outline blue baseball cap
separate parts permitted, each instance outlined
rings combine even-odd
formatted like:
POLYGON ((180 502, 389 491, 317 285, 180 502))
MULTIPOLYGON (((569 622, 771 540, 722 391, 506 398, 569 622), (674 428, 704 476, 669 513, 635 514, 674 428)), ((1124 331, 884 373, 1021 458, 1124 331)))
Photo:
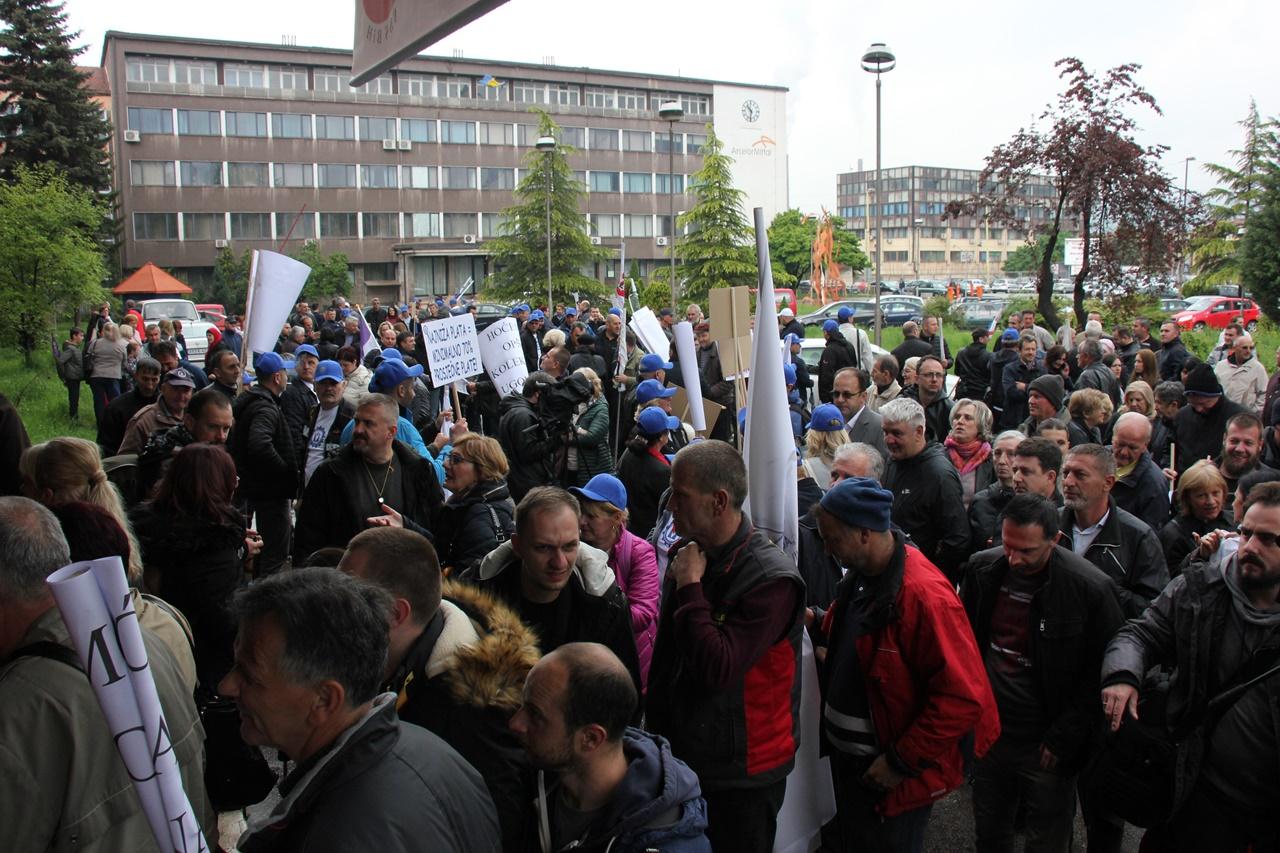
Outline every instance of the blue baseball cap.
POLYGON ((793 333, 789 333, 785 336, 784 340, 788 348, 793 345, 800 344, 801 340, 799 336, 793 333))
POLYGON ((285 363, 280 355, 274 352, 267 352, 257 356, 255 363, 255 375, 259 379, 269 376, 286 369, 285 363))
POLYGON ((567 317, 576 316, 578 312, 576 308, 571 306, 565 309, 564 315, 567 317))
POLYGON ((591 501, 608 503, 619 509, 627 509, 628 496, 624 484, 616 477, 607 473, 602 473, 591 478, 585 486, 579 487, 570 487, 568 491, 580 497, 591 501))
POLYGON ((530 312, 531 306, 527 303, 522 303, 517 306, 516 310, 522 312, 530 312))
POLYGON ((381 356, 384 360, 387 359, 397 360, 403 362, 403 355, 398 348, 390 347, 381 350, 381 356))
POLYGON ((318 365, 315 376, 315 382, 327 381, 340 382, 345 379, 341 366, 337 361, 331 360, 321 360, 318 365))
POLYGON ((388 391, 410 378, 416 378, 423 375, 424 369, 421 365, 408 366, 401 360, 387 358, 378 366, 370 383, 369 390, 374 393, 378 393, 388 391))
POLYGON ((533 310, 528 319, 530 321, 541 321, 545 319, 545 314, 541 309, 533 310))
POLYGON ((636 394, 637 404, 642 405, 657 399, 669 398, 675 395, 678 389, 674 387, 666 388, 657 379, 647 379, 637 385, 636 394))
POLYGON ((873 478, 854 477, 842 481, 829 489, 820 502, 823 509, 829 512, 845 525, 880 532, 890 529, 894 494, 885 489, 873 478))
POLYGON ((846 306, 844 306, 838 309, 837 316, 839 321, 842 322, 853 316, 853 310, 846 306))
POLYGON ((614 307, 609 309, 608 314, 621 318, 622 312, 620 308, 614 307))
POLYGON ((317 350, 313 345, 308 344, 304 344, 297 347, 294 354, 295 356, 295 360, 302 355, 310 355, 319 359, 319 354, 317 350))
POLYGON ((1008 327, 1002 334, 1000 340, 1003 342, 1016 342, 1020 340, 1020 335, 1019 331, 1008 327))
POLYGON ((669 416, 659 408, 653 407, 642 410, 637 420, 638 432, 650 438, 658 436, 663 432, 674 430, 680 427, 680 420, 673 416, 669 416))
POLYGON ((797 372, 795 366, 792 364, 783 364, 785 384, 790 385, 795 385, 797 381, 797 372))
POLYGON ((828 319, 823 324, 823 333, 839 332, 839 323, 833 319, 828 319))
POLYGON ((643 373, 652 373, 658 370, 672 370, 674 365, 667 361, 657 354, 650 353, 643 356, 640 361, 638 368, 638 372, 643 373))
POLYGON ((813 410, 810 422, 806 428, 820 432, 832 432, 843 430, 846 425, 844 418, 839 408, 833 404, 827 403, 820 405, 813 410))

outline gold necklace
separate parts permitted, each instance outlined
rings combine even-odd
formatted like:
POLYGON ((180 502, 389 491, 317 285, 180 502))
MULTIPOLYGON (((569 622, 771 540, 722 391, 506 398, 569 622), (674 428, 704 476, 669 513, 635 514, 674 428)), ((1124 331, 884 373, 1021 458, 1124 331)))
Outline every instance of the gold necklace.
POLYGON ((385 490, 390 474, 393 470, 392 462, 388 461, 381 486, 377 485, 372 476, 368 463, 365 463, 365 470, 370 482, 371 486, 377 494, 377 503, 380 505, 384 504, 383 494, 385 490))

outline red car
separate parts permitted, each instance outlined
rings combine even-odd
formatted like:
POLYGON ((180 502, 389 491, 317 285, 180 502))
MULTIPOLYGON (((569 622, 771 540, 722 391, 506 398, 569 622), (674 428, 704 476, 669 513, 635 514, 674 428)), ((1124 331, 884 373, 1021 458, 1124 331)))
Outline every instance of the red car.
POLYGON ((1190 298, 1185 309, 1174 314, 1171 319, 1181 328, 1198 331, 1207 328, 1221 329, 1233 322, 1242 322, 1246 330, 1251 332, 1256 329, 1260 311, 1256 303, 1250 299, 1210 295, 1201 295, 1190 298))
POLYGON ((197 304, 196 309, 202 319, 212 323, 217 327, 220 332, 225 331, 226 314, 224 306, 220 304, 197 304))

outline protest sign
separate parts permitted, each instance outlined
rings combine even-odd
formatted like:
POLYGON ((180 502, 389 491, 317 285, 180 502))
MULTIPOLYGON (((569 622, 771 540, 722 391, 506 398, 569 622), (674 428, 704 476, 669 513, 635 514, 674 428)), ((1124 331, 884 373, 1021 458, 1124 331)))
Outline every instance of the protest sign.
POLYGON ((749 288, 743 287, 713 288, 709 295, 709 307, 711 312, 710 327, 711 337, 716 343, 724 379, 734 379, 740 376, 749 376, 752 348, 752 335, 750 325, 749 298, 749 288))
POLYGON ((640 343, 646 351, 660 355, 666 358, 669 351, 669 343, 654 312, 649 307, 642 307, 631 316, 629 326, 635 333, 640 343))
POLYGON ((259 250, 252 255, 250 284, 246 304, 244 335, 246 349, 241 362, 248 367, 252 366, 251 354, 273 351, 281 332, 311 272, 311 268, 297 260, 275 252, 259 250))
POLYGON ((163 715, 122 563, 118 556, 67 565, 46 579, 127 771, 133 783, 158 846, 163 850, 209 851, 197 817, 182 786, 181 775, 163 715))
POLYGON ((524 382, 528 374, 516 321, 509 317, 487 327, 480 335, 479 346, 484 368, 492 379, 500 397, 523 390, 524 382))
MULTIPOLYGON (((708 422, 705 417, 697 366, 696 349, 692 324, 683 320, 674 327, 674 341, 682 377, 688 376, 685 383, 689 407, 689 415, 687 419, 697 432, 706 432, 708 422)), ((714 418, 709 422, 714 423, 714 418)))
POLYGON ((444 319, 430 321, 423 324, 423 336, 427 351, 427 360, 430 367, 432 385, 437 388, 449 385, 458 380, 477 375, 483 371, 474 318, 469 312, 444 319))
POLYGON ((689 390, 676 385, 676 392, 671 398, 672 414, 695 427, 695 432, 705 438, 709 430, 716 422, 725 406, 705 398, 700 398, 700 407, 695 408, 690 398, 689 390), (703 426, 697 426, 700 419, 703 426))

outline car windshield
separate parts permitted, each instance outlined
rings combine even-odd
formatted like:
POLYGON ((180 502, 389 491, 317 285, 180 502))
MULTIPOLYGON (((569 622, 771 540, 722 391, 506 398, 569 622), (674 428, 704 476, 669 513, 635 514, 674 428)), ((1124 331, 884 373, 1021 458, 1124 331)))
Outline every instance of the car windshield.
POLYGON ((143 305, 143 312, 144 320, 175 319, 186 321, 196 321, 198 317, 193 304, 188 302, 178 301, 167 301, 163 302, 149 303, 143 305))
POLYGON ((1187 300, 1187 305, 1186 310, 1197 311, 1205 310, 1211 306, 1217 301, 1219 297, 1207 295, 1193 297, 1187 300))

